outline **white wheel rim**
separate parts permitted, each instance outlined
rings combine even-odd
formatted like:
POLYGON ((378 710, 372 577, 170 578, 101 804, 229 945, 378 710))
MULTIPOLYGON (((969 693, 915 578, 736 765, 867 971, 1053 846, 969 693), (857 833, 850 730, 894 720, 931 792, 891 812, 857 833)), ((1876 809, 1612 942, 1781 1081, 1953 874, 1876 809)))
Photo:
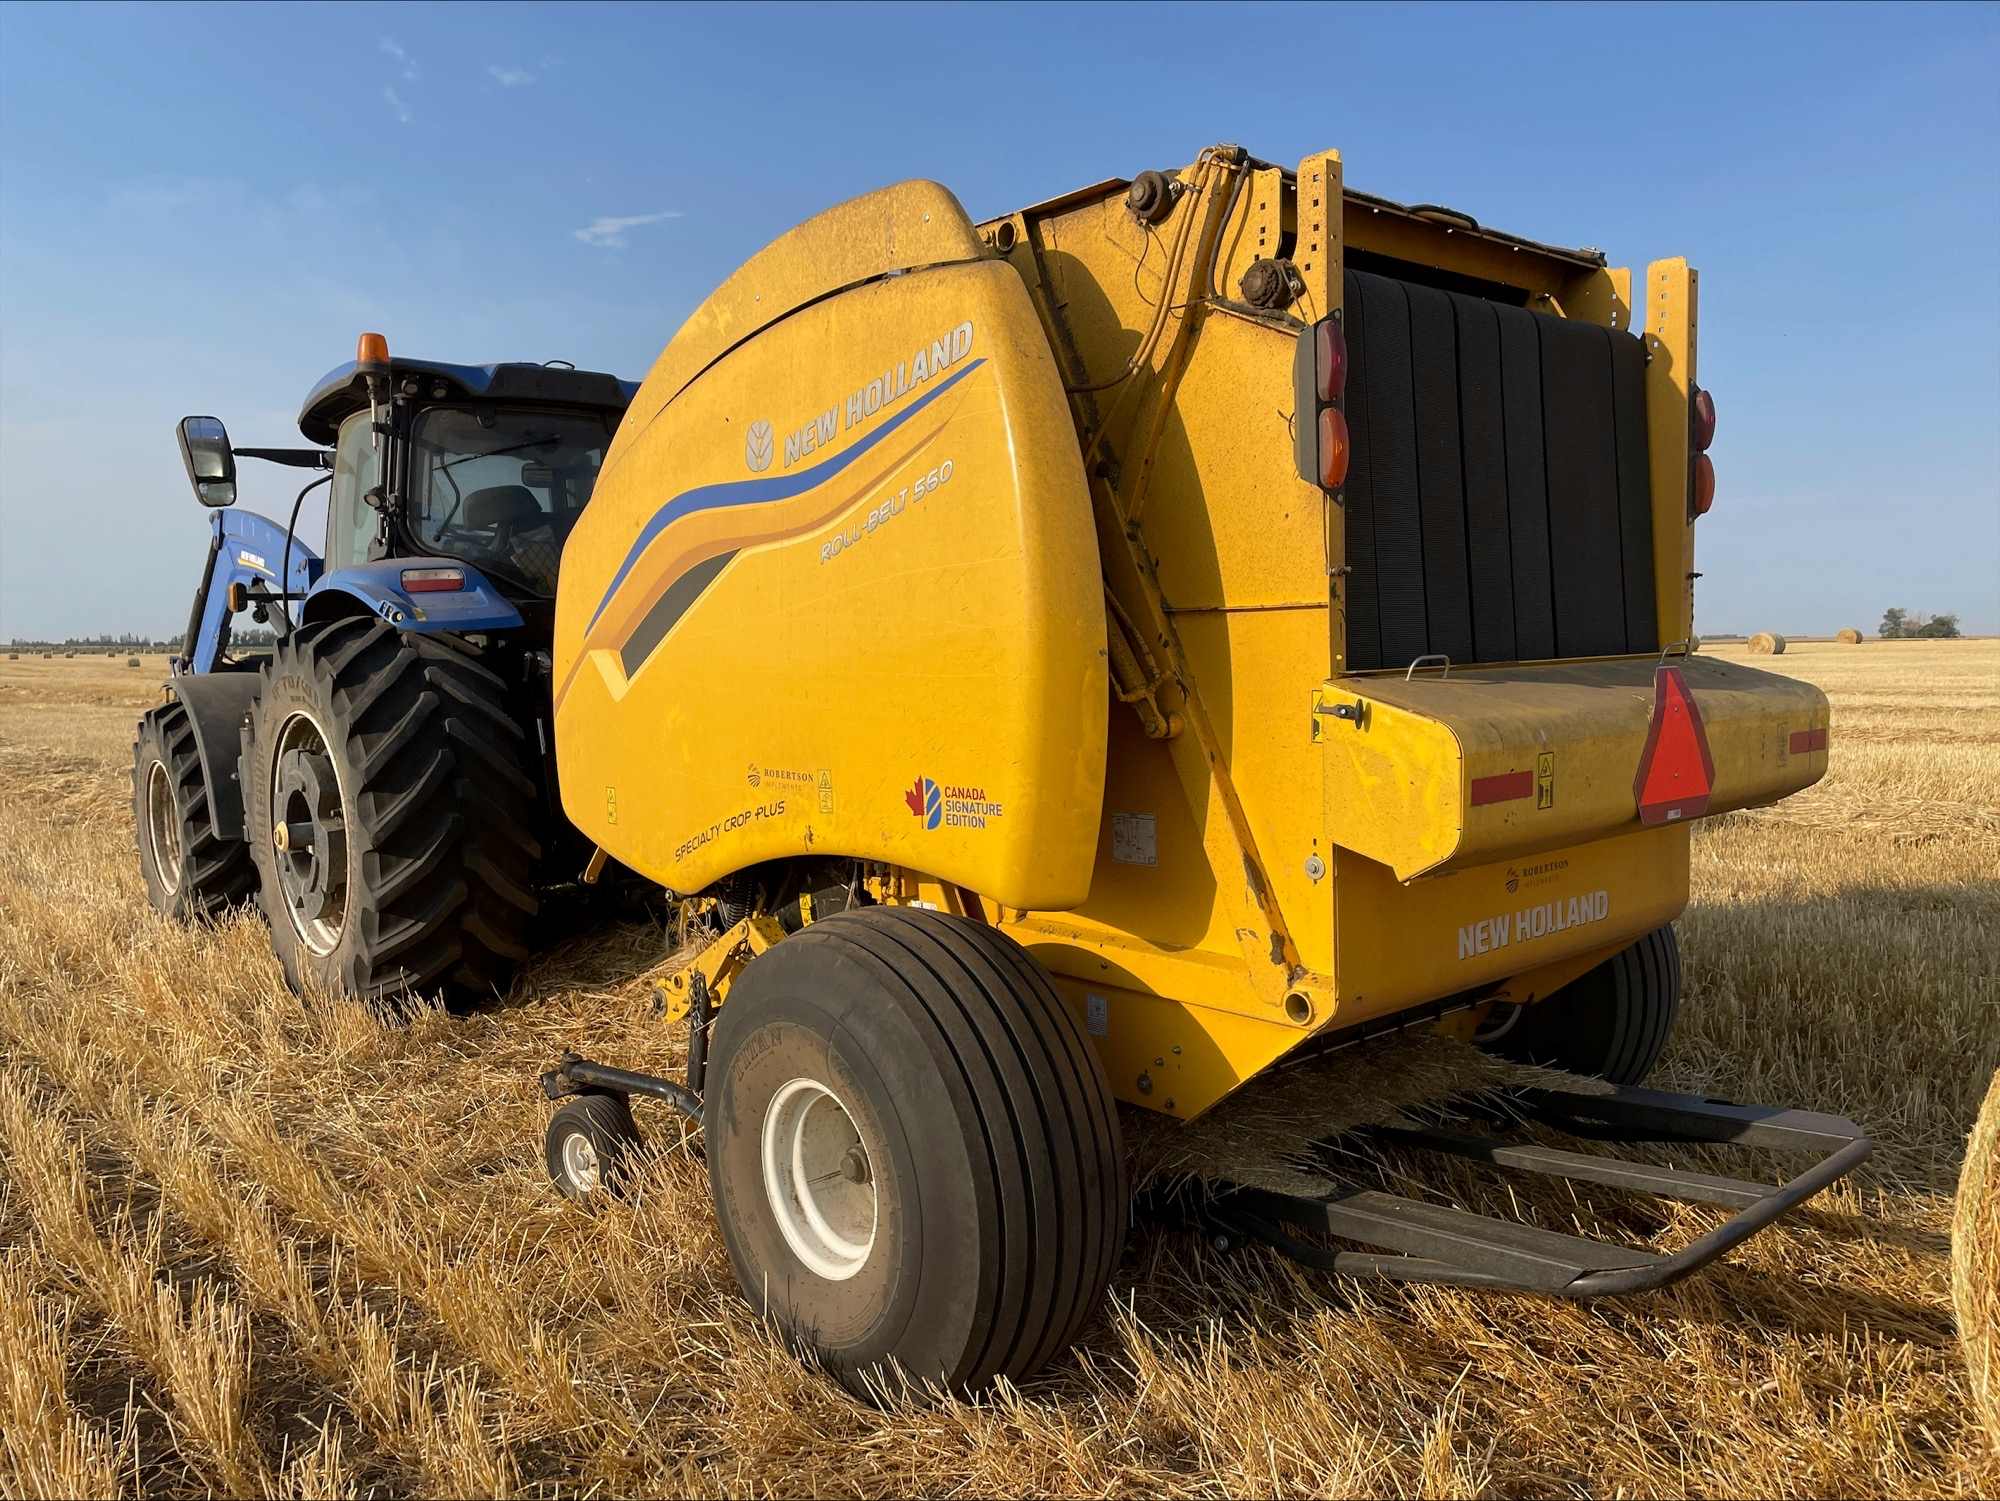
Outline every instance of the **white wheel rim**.
POLYGON ((599 1157, 590 1141, 580 1133, 573 1133, 565 1138, 562 1149, 562 1159, 564 1172, 575 1189, 582 1194, 592 1192, 600 1185, 601 1170, 599 1157))
POLYGON ((272 860, 279 870, 280 891, 290 922, 304 946, 318 958, 331 954, 340 942, 348 911, 345 794, 330 738, 311 713, 301 710, 293 712, 280 728, 271 765, 271 807, 278 827, 297 820, 326 825, 320 837, 326 846, 316 852, 277 842, 276 827, 263 836, 272 841, 272 860), (332 808, 312 808, 296 787, 287 787, 286 757, 293 752, 316 756, 326 766, 332 808), (300 890, 307 882, 321 890, 307 892, 300 890), (315 864, 326 867, 315 874, 315 864))
POLYGON ((183 860, 180 836, 180 821, 168 773, 163 761, 154 761, 148 768, 145 794, 148 824, 155 868, 165 893, 176 893, 181 883, 183 860))
POLYGON ((877 1199, 873 1168, 850 1115, 836 1095, 818 1081, 800 1077, 782 1085, 768 1104, 762 1130, 762 1167, 767 1194, 778 1228, 793 1253, 815 1274, 834 1282, 855 1276, 867 1262, 877 1234, 877 1199))

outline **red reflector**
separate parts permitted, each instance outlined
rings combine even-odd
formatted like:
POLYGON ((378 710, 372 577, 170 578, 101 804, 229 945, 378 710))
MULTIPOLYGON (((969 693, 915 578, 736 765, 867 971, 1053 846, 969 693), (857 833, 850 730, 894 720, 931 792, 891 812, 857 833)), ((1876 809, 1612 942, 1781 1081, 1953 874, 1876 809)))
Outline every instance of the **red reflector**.
POLYGON ((463 569, 455 568, 402 569, 400 576, 402 587, 407 592, 436 592, 455 591, 463 589, 465 580, 463 569))
POLYGON ((1693 509, 1696 516, 1706 515, 1713 504, 1715 488, 1715 474, 1712 461, 1706 453, 1698 453, 1694 462, 1694 484, 1693 509))
POLYGON ((1666 666, 1655 671, 1656 695, 1651 724, 1633 785, 1641 823, 1650 826, 1696 817, 1705 812, 1713 789, 1714 767, 1700 715, 1679 667, 1666 666))
POLYGON ((1828 731, 1825 727, 1816 729, 1792 732, 1789 738, 1788 746, 1790 754, 1801 754, 1828 749, 1828 731))
POLYGON ((1533 772, 1526 770, 1475 778, 1471 780, 1469 800, 1472 806, 1481 806, 1527 798, 1533 794, 1535 785, 1533 772))
POLYGON ((1693 445, 1697 451, 1705 451, 1713 444, 1716 428, 1716 411, 1712 395, 1705 389, 1697 388, 1694 393, 1692 407, 1692 433, 1693 445))
POLYGON ((1347 476, 1350 457, 1349 432, 1343 415, 1336 407, 1322 409, 1318 418, 1320 479, 1322 487, 1329 490, 1339 489, 1347 476))
POLYGON ((1323 403, 1337 399, 1344 391, 1348 357, 1343 325, 1338 318, 1329 317, 1316 324, 1316 374, 1318 400, 1323 403))

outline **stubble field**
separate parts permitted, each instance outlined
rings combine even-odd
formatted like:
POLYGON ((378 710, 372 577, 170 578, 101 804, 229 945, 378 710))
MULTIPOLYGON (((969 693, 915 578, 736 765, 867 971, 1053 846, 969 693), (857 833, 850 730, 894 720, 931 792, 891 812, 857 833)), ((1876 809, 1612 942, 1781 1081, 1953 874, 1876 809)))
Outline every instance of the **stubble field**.
MULTIPOLYGON (((667 937, 642 925, 612 929, 549 956, 502 1009, 387 1026, 351 1003, 299 1002, 286 991, 254 917, 190 931, 148 910, 131 846, 128 770, 132 720, 158 696, 159 658, 0 659, 0 1494, 785 1493, 1994 1495, 2000 1461, 1972 1432, 1951 1315, 1947 1231, 1965 1134, 2000 1058, 2000 642, 1797 645, 1754 665, 1819 682, 1833 698, 1832 774, 1779 808, 1716 820, 1695 834, 1695 901, 1681 925, 1689 992, 1661 1085, 1829 1110, 1860 1120, 1880 1143, 1864 1171, 1710 1272, 1654 1295, 1593 1306, 1309 1276, 1262 1252, 1221 1256, 1187 1233, 1139 1228, 1083 1348, 1051 1375, 978 1401, 861 1408, 773 1344, 736 1291, 708 1208, 704 1168, 661 1115, 637 1202, 589 1217, 556 1199, 539 1160, 546 1112, 534 1075, 566 1046, 670 1071, 682 1045, 652 1014, 667 937)), ((1682 1243, 1717 1214, 1690 1208, 1665 1215, 1662 1240, 1682 1243)), ((1563 1192, 1540 1211, 1593 1223, 1563 1192)))

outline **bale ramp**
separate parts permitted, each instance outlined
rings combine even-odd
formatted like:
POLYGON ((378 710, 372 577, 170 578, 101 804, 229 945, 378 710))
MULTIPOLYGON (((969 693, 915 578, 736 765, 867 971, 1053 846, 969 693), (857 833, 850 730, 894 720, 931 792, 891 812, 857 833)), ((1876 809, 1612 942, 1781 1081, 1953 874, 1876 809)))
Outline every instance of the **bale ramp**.
POLYGON ((1748 649, 1751 654, 1763 654, 1776 655, 1783 654, 1786 649, 1786 639, 1780 634, 1761 632, 1751 636, 1748 641, 1748 649))
POLYGON ((1958 1328, 1970 1379, 1973 1412, 1995 1452, 2000 1455, 2000 1071, 1996 1073, 1969 1138, 1957 1196, 1952 1229, 1952 1290, 1958 1328))

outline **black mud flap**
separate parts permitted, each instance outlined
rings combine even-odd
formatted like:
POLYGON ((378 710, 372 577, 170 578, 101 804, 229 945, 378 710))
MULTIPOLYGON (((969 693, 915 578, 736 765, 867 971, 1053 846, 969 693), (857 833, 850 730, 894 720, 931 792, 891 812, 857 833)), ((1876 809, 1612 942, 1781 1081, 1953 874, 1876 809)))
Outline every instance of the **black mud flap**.
POLYGON ((213 826, 218 837, 234 840, 245 839, 243 791, 239 774, 242 726, 262 687, 262 673, 255 671, 222 671, 173 677, 164 686, 186 707, 195 735, 197 751, 208 790, 213 826))
POLYGON ((1870 1155, 1873 1143, 1850 1120, 1822 1114, 1736 1104, 1639 1088, 1619 1088, 1603 1094, 1528 1089, 1510 1097, 1525 1120, 1588 1140, 1618 1144, 1721 1144, 1786 1153, 1816 1153, 1814 1165, 1777 1186, 1559 1148, 1528 1140, 1490 1113, 1491 1131, 1423 1128, 1370 1128, 1343 1139, 1473 1160, 1509 1174, 1546 1177, 1736 1210, 1732 1217, 1673 1255, 1570 1235, 1386 1192, 1365 1189, 1309 1198, 1244 1187, 1177 1196, 1173 1212, 1200 1225, 1223 1244, 1260 1241, 1311 1267, 1339 1273, 1585 1299, 1661 1288, 1707 1265, 1854 1169, 1870 1155), (1375 1248, 1347 1251, 1301 1238, 1301 1232, 1375 1248))

